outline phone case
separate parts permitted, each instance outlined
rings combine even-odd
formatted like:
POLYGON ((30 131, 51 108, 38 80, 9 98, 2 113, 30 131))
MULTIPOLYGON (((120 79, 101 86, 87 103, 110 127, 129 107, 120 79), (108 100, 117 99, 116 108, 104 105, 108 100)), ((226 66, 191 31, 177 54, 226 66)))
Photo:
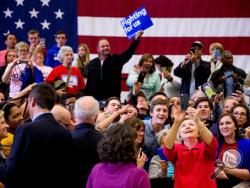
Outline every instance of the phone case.
POLYGON ((144 79, 146 75, 146 73, 142 71, 141 71, 138 76, 138 77, 137 81, 141 83, 143 83, 144 79))
POLYGON ((184 111, 188 108, 189 104, 189 95, 187 94, 180 94, 180 100, 181 110, 184 111))

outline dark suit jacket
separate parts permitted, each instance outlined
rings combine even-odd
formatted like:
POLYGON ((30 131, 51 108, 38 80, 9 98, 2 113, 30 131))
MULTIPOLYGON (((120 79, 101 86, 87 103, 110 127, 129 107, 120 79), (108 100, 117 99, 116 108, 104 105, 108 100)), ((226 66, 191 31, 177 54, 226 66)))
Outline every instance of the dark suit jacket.
POLYGON ((103 137, 101 133, 96 130, 95 131, 95 126, 90 124, 84 123, 80 124, 78 124, 72 133, 72 135, 77 154, 80 171, 82 186, 80 187, 85 187, 90 173, 92 168, 95 164, 99 162, 99 158, 97 150, 97 145, 98 143, 101 139, 103 137))
POLYGON ((35 188, 41 187, 45 188, 51 187, 55 188, 56 187, 61 188, 76 187, 75 183, 77 183, 77 173, 75 161, 75 156, 73 142, 72 138, 69 132, 56 121, 51 113, 47 113, 40 115, 32 122, 26 123, 17 128, 14 135, 14 140, 9 158, 7 160, 6 164, 0 167, 0 181, 3 181, 6 185, 6 187, 14 188, 18 187, 22 188, 35 188))
MULTIPOLYGON (((190 62, 182 67, 181 68, 181 64, 174 69, 174 75, 180 78, 181 78, 181 82, 180 91, 181 94, 190 94, 190 90, 192 67, 192 63, 190 62)), ((195 82, 195 89, 198 89, 199 86, 207 82, 207 80, 209 77, 211 72, 210 69, 210 63, 202 60, 200 60, 200 62, 194 72, 195 82)))

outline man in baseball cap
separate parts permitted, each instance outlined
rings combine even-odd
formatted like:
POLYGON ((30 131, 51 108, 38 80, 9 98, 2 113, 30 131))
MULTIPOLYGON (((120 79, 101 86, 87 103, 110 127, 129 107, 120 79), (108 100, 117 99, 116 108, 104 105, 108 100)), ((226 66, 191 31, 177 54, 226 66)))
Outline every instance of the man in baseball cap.
POLYGON ((200 47, 198 48, 203 49, 203 45, 200 41, 196 41, 192 43, 191 47, 200 47))

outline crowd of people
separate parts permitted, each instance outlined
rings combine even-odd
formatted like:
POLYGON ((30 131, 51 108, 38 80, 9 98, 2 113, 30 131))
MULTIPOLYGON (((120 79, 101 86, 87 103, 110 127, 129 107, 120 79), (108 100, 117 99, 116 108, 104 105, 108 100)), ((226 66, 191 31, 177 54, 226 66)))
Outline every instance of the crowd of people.
POLYGON ((210 62, 202 60, 203 44, 199 41, 194 41, 184 58, 176 67, 168 57, 161 55, 155 58, 152 54, 145 53, 136 65, 132 67, 126 82, 130 91, 124 103, 120 100, 122 67, 135 53, 144 32, 138 31, 127 50, 119 54, 112 54, 109 41, 103 38, 97 41, 98 58, 90 59, 90 51, 87 44, 79 44, 76 59, 72 48, 67 45, 67 34, 59 30, 55 35, 55 45, 47 50, 39 35, 39 31, 32 29, 26 34, 29 44, 23 41, 18 42, 14 34, 6 34, 6 49, 0 50, 0 160, 0 187, 12 188, 21 187, 62 187, 113 188, 184 187, 231 188, 250 187, 250 117, 248 101, 245 99, 249 92, 249 79, 246 72, 233 64, 233 55, 229 50, 225 50, 222 44, 216 42, 211 44, 209 50, 211 57, 210 62))

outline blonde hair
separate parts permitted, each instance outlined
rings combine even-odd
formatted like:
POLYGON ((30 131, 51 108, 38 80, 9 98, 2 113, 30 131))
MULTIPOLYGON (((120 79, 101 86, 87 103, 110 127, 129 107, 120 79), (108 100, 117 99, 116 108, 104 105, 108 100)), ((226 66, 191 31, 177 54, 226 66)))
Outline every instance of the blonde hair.
POLYGON ((250 71, 247 75, 247 77, 245 79, 244 83, 244 87, 250 87, 250 71))
POLYGON ((88 44, 83 43, 78 45, 78 50, 81 46, 82 47, 85 49, 86 53, 84 57, 83 63, 78 57, 77 62, 77 68, 79 69, 83 68, 83 64, 82 63, 86 64, 85 65, 89 63, 90 59, 90 51, 87 45, 88 44))
POLYGON ((18 43, 17 43, 15 47, 16 52, 17 51, 22 48, 26 48, 28 53, 29 49, 29 45, 26 43, 22 41, 18 43))
POLYGON ((222 44, 217 42, 210 44, 209 51, 211 55, 214 49, 218 49, 222 55, 223 51, 224 53, 224 48, 222 44))
POLYGON ((169 130, 170 129, 162 129, 157 135, 156 137, 157 139, 158 144, 161 145, 162 145, 163 140, 166 135, 168 134, 169 130))
POLYGON ((0 110, 0 119, 3 118, 4 118, 4 111, 0 110))

